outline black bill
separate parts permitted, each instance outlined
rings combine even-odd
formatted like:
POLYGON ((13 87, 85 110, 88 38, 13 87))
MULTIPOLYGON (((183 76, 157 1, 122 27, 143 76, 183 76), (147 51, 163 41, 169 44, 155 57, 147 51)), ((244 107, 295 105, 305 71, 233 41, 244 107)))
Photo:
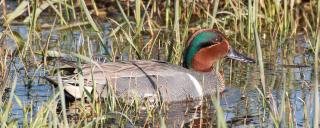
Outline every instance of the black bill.
POLYGON ((227 58, 233 59, 236 60, 243 62, 250 63, 255 63, 255 60, 250 58, 246 56, 241 54, 232 48, 229 50, 229 52, 226 57, 227 58))

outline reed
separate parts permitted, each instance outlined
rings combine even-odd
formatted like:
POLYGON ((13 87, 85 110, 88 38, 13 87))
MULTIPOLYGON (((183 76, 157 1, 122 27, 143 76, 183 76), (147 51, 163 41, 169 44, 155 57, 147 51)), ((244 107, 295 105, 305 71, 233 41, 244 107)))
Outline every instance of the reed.
POLYGON ((2 8, 2 16, 5 17, 6 17, 7 13, 7 6, 6 8, 7 4, 6 6, 6 0, 2 0, 1 2, 2 8))
MULTIPOLYGON (((275 1, 260 1, 256 0, 238 1, 198 1, 194 0, 185 2, 179 0, 153 1, 138 0, 132 1, 117 0, 106 4, 91 0, 92 4, 88 4, 86 0, 74 1, 21 1, 17 7, 6 15, 7 11, 5 7, 7 0, 2 0, 5 30, 0 36, 0 67, 3 86, 9 86, 14 90, 16 81, 11 84, 7 82, 11 73, 9 67, 14 67, 14 58, 23 64, 23 71, 32 83, 36 75, 30 71, 38 71, 45 67, 43 72, 50 72, 50 57, 59 56, 69 56, 77 58, 79 70, 83 61, 95 65, 95 51, 90 43, 98 42, 100 47, 110 52, 110 56, 103 54, 113 61, 139 59, 161 59, 177 64, 181 63, 183 50, 186 46, 187 37, 194 31, 203 28, 217 28, 225 32, 231 41, 231 45, 245 51, 250 55, 257 55, 259 74, 258 80, 263 89, 255 88, 261 99, 257 102, 261 104, 263 111, 260 122, 261 126, 270 121, 276 127, 281 127, 281 125, 296 126, 294 107, 290 102, 292 81, 292 69, 281 73, 281 80, 274 76, 269 80, 267 68, 273 68, 280 65, 277 61, 279 59, 281 64, 292 64, 290 56, 297 55, 294 50, 296 43, 288 43, 287 40, 295 37, 297 33, 303 31, 312 37, 308 42, 314 54, 314 105, 314 115, 309 115, 310 107, 302 97, 305 118, 304 125, 318 127, 319 113, 318 72, 320 32, 320 0, 311 0, 309 4, 291 0, 275 1), (42 19, 48 10, 55 16, 54 21, 50 27, 50 34, 43 41, 42 29, 42 19), (4 39, 10 39, 14 41, 17 48, 10 58, 10 50, 1 48, 4 44, 4 39), (26 39, 19 31, 12 28, 19 21, 28 27, 26 39), (101 21, 97 20, 95 15, 99 15, 102 6, 110 6, 112 9, 104 8, 108 15, 101 21), (110 34, 104 35, 99 22, 108 22, 110 26, 110 34), (267 93, 275 91, 277 87, 282 87, 280 98, 267 93), (82 40, 78 42, 72 37, 74 32, 79 32, 82 40), (109 48, 106 44, 104 38, 110 39, 114 44, 109 48), (56 42, 51 42, 51 37, 55 34, 59 36, 56 42), (269 62, 276 66, 268 66, 269 62), (45 58, 39 60, 39 56, 45 58), (69 52, 76 49, 76 52, 69 52), (75 44, 80 47, 75 48, 75 44), (280 82, 282 86, 277 86, 280 82), (111 13, 115 10, 116 14, 111 13), (307 122, 312 120, 312 123, 307 122)), ((49 99, 36 114, 29 105, 24 106, 14 93, 10 92, 9 102, 15 101, 19 102, 19 106, 24 109, 23 126, 28 127, 38 126, 67 127, 97 127, 110 119, 120 115, 119 120, 124 119, 134 125, 140 121, 138 116, 141 108, 147 105, 136 100, 129 105, 114 97, 114 90, 110 89, 110 96, 103 102, 93 98, 98 94, 91 94, 83 88, 86 84, 80 76, 79 82, 85 96, 81 100, 79 122, 67 119, 67 110, 63 92, 60 91, 49 99), (59 101, 63 105, 60 114, 55 109, 59 101), (87 100, 92 110, 87 110, 84 104, 87 100), (28 114, 35 115, 31 119, 28 114)), ((224 69, 230 78, 226 81, 232 86, 242 85, 240 80, 243 74, 247 77, 251 76, 248 72, 254 68, 250 67, 243 68, 243 65, 236 62, 219 63, 217 69, 224 69), (226 69, 226 66, 232 67, 226 69)), ((163 111, 162 108, 153 108, 147 109, 148 117, 142 125, 159 121, 161 127, 166 127, 165 114, 157 111, 163 111)), ((2 126, 17 126, 17 120, 10 120, 10 113, 12 107, 1 102, 0 106, 2 115, 2 126)), ((217 111, 218 127, 227 127, 223 108, 219 104, 219 95, 216 100, 211 99, 217 111)), ((245 82, 247 90, 252 82, 245 82)), ((63 83, 59 83, 60 90, 63 90, 63 83)), ((12 80, 17 80, 16 75, 12 80)), ((282 70, 285 68, 274 68, 282 70)))
POLYGON ((165 13, 165 25, 167 30, 169 27, 169 21, 170 17, 169 19, 170 15, 170 5, 171 1, 170 3, 171 0, 166 0, 165 13))
MULTIPOLYGON (((180 14, 181 14, 180 10, 181 10, 180 6, 180 2, 181 1, 177 0, 174 3, 174 28, 173 30, 175 34, 174 43, 173 41, 174 46, 173 51, 172 57, 173 55, 173 59, 169 59, 169 62, 177 62, 176 59, 176 58, 180 58, 181 56, 181 54, 179 54, 179 51, 183 50, 181 49, 180 49, 181 44, 180 27, 180 14)), ((171 57, 170 54, 169 57, 171 57)))
POLYGON ((224 111, 223 110, 219 103, 220 103, 219 100, 217 100, 214 96, 212 97, 211 98, 212 102, 217 112, 216 113, 217 124, 216 122, 217 126, 217 128, 227 128, 227 126, 224 115, 224 111))
POLYGON ((6 127, 13 126, 17 126, 17 122, 13 120, 10 120, 10 114, 12 110, 12 106, 13 98, 15 97, 15 93, 14 92, 16 87, 18 76, 18 74, 15 74, 14 78, 11 85, 12 90, 11 90, 9 98, 7 103, 5 104, 1 104, 1 126, 6 127))
POLYGON ((141 21, 141 0, 135 0, 135 19, 138 27, 139 25, 140 27, 141 21))
MULTIPOLYGON (((318 80, 319 76, 319 50, 320 44, 319 46, 320 42, 320 29, 318 26, 317 31, 318 29, 317 33, 316 46, 315 51, 315 55, 314 72, 314 77, 315 75, 314 84, 314 112, 313 119, 314 117, 313 123, 313 127, 317 128, 318 126, 319 128, 319 108, 320 110, 319 105, 319 94, 318 90, 319 86, 318 84, 319 84, 318 80)), ((318 2, 318 10, 320 5, 318 2)), ((319 10, 318 12, 320 12, 319 10)), ((318 15, 319 17, 319 14, 318 15)))
POLYGON ((253 10, 254 18, 253 24, 254 28, 253 26, 254 32, 254 37, 256 45, 256 48, 258 60, 260 76, 261 82, 263 89, 263 93, 265 96, 266 92, 266 85, 265 78, 264 67, 263 56, 262 52, 260 38, 258 37, 260 37, 258 33, 257 26, 258 26, 257 23, 258 19, 257 21, 258 10, 259 6, 258 8, 258 3, 256 0, 254 3, 254 6, 252 10, 253 10))
POLYGON ((313 127, 318 128, 319 126, 319 108, 320 110, 319 101, 319 91, 318 93, 319 84, 318 79, 319 81, 319 56, 320 38, 320 26, 319 28, 320 22, 320 0, 318 0, 317 9, 317 17, 316 22, 317 20, 317 32, 316 45, 315 52, 314 71, 315 80, 314 95, 314 100, 315 104, 314 104, 313 127))
POLYGON ((63 117, 63 127, 69 127, 69 125, 66 112, 66 105, 65 101, 66 102, 64 97, 65 97, 63 84, 62 81, 59 70, 58 72, 59 86, 59 90, 60 94, 61 102, 63 117))

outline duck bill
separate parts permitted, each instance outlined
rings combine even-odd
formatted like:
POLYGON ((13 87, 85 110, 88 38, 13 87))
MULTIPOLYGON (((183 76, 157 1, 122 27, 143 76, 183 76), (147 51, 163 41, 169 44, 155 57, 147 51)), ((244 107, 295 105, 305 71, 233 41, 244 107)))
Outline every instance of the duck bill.
POLYGON ((237 60, 242 62, 251 63, 255 63, 255 60, 250 58, 246 56, 241 54, 232 48, 229 50, 229 52, 226 57, 227 58, 237 60))

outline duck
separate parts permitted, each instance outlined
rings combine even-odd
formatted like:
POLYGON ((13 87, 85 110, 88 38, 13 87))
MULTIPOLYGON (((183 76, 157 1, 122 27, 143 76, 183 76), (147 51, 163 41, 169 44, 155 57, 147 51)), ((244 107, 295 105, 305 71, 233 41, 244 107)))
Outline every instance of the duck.
POLYGON ((103 62, 87 63, 81 64, 81 68, 79 68, 79 64, 72 62, 67 62, 65 63, 71 67, 66 68, 62 68, 59 70, 68 70, 69 73, 60 77, 56 75, 49 75, 45 77, 50 83, 57 86, 60 78, 62 82, 66 93, 75 99, 78 99, 84 96, 87 92, 91 93, 95 92, 96 98, 106 98, 112 93, 118 98, 120 98, 126 101, 131 101, 134 99, 152 101, 160 101, 169 103, 176 102, 192 101, 201 100, 207 96, 208 96, 225 91, 225 84, 223 76, 219 72, 214 70, 213 65, 224 58, 232 59, 247 63, 255 63, 255 60, 240 53, 231 47, 226 36, 222 32, 217 29, 202 29, 193 33, 187 42, 188 45, 184 52, 182 66, 171 64, 167 62, 156 60, 136 60, 124 62, 103 62))

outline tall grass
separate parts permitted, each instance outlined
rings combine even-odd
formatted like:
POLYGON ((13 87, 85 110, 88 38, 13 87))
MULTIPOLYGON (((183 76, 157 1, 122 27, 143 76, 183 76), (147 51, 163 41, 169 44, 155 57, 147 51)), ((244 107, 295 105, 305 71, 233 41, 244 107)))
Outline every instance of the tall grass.
POLYGON ((2 8, 2 15, 5 17, 7 13, 7 6, 6 8, 7 4, 6 6, 6 0, 2 0, 1 2, 2 8))
MULTIPOLYGON (((194 0, 182 2, 178 0, 154 1, 137 0, 133 1, 125 1, 117 0, 106 5, 102 2, 91 0, 92 6, 85 0, 80 0, 78 4, 74 1, 21 1, 17 7, 6 15, 6 0, 2 0, 3 11, 6 28, 0 37, 0 45, 4 45, 4 39, 11 39, 17 44, 16 54, 12 54, 12 58, 17 57, 23 64, 24 72, 34 68, 39 69, 43 66, 47 69, 46 57, 43 65, 39 56, 50 57, 49 53, 57 53, 77 57, 80 66, 80 61, 93 62, 95 57, 90 48, 90 43, 96 38, 99 44, 106 52, 108 48, 103 39, 105 36, 110 39, 113 43, 110 60, 144 59, 150 59, 154 58, 168 61, 179 65, 182 60, 183 49, 187 46, 186 42, 190 34, 196 30, 203 28, 217 28, 225 33, 229 37, 231 46, 257 58, 259 70, 259 80, 263 89, 257 88, 262 100, 258 102, 263 104, 264 111, 269 111, 270 115, 264 112, 263 119, 271 118, 276 128, 283 124, 294 126, 293 112, 285 109, 293 107, 289 101, 290 96, 287 86, 291 85, 291 80, 285 77, 291 75, 282 75, 283 90, 279 105, 275 102, 269 103, 269 94, 274 90, 276 77, 272 78, 271 85, 265 75, 265 63, 278 64, 274 58, 278 58, 284 63, 292 63, 284 60, 296 54, 290 49, 294 44, 285 42, 288 38, 293 38, 298 32, 303 31, 312 36, 310 43, 315 54, 314 75, 314 97, 315 102, 314 107, 313 126, 317 127, 319 123, 318 64, 318 59, 320 36, 319 32, 320 12, 320 1, 311 0, 310 4, 292 0, 276 1, 260 1, 256 0, 238 1, 198 1, 194 0), (74 48, 63 47, 64 38, 59 38, 57 42, 49 42, 53 33, 59 33, 61 37, 69 37, 77 28, 86 40, 79 44, 84 44, 75 52, 68 52, 74 48), (42 15, 46 15, 47 11, 55 18, 48 38, 44 41, 41 37, 42 15), (10 28, 21 19, 29 27, 27 39, 22 39, 22 34, 10 28), (96 19, 101 7, 108 13, 116 10, 115 16, 110 14, 101 21, 96 19), (100 22, 108 22, 110 31, 109 35, 104 35, 101 30, 100 22), (94 32, 94 37, 85 34, 89 31, 94 32), (281 56, 277 55, 280 48, 281 56), (312 41, 316 36, 316 41, 312 41), (57 44, 51 47, 53 43, 57 44)), ((111 112, 118 111, 125 114, 132 114, 132 111, 140 111, 136 108, 143 106, 142 103, 136 103, 132 106, 124 104, 110 95, 104 104, 100 101, 96 100, 89 94, 90 105, 93 109, 91 115, 85 112, 84 102, 86 98, 82 98, 81 106, 83 111, 80 121, 84 121, 88 124, 73 123, 68 120, 66 112, 67 108, 62 107, 62 116, 57 115, 55 108, 50 108, 60 100, 65 107, 62 90, 59 98, 56 93, 54 98, 49 100, 50 104, 44 105, 32 125, 41 124, 39 125, 57 126, 61 123, 64 127, 83 126, 97 126, 108 118, 101 115, 111 112), (37 121, 41 118, 53 119, 53 122, 37 121), (94 120, 84 119, 88 115, 92 116, 94 120), (106 105, 107 110, 101 110, 106 105)), ((10 78, 8 59, 10 51, 0 48, 0 65, 2 81, 10 78)), ((231 66, 228 83, 237 84, 237 79, 242 78, 241 74, 233 73, 238 69, 242 69, 243 65, 236 62, 230 62, 230 65, 220 63, 217 69, 221 69, 225 66, 231 66)), ((226 127, 222 109, 217 102, 213 101, 218 111, 219 126, 226 127)), ((1 108, 5 109, 5 117, 10 109, 2 104, 1 108)), ((151 116, 157 115, 154 111, 159 109, 149 110, 151 116)), ((5 126, 9 126, 7 120, 1 123, 5 126)), ((1 82, 7 86, 15 87, 5 82, 1 82)), ((310 109, 305 104, 305 112, 310 109)), ((155 119, 163 119, 161 112, 160 117, 155 119)), ((26 72, 30 76, 34 76, 34 74, 26 72)), ((85 86, 79 79, 81 86, 85 86)), ((245 72, 252 68, 248 67, 245 72)), ((64 88, 60 86, 60 91, 64 88)), ((263 120, 261 124, 267 121, 263 120)))
POLYGON ((264 67, 263 56, 261 48, 260 36, 259 36, 257 28, 258 27, 257 24, 257 15, 259 14, 258 11, 258 1, 256 1, 252 4, 254 4, 252 11, 252 12, 254 15, 254 19, 253 24, 249 25, 251 26, 255 26, 253 27, 254 31, 254 37, 256 45, 257 56, 259 67, 260 77, 263 90, 264 96, 266 93, 266 87, 265 78, 264 67))
MULTIPOLYGON (((177 55, 172 57, 174 57, 174 58, 168 61, 171 62, 178 62, 174 59, 182 57, 181 56, 181 54, 179 54, 181 50, 180 48, 181 44, 180 29, 180 13, 181 9, 180 6, 180 2, 181 1, 177 0, 174 3, 174 28, 173 30, 175 34, 175 36, 173 44, 175 44, 174 47, 173 51, 176 51, 173 53, 177 53, 175 54, 171 54, 173 55, 177 55)), ((170 55, 169 57, 171 57, 170 55)))
POLYGON ((319 126, 319 108, 320 110, 319 101, 319 81, 318 83, 319 79, 319 56, 320 38, 320 0, 318 0, 317 11, 317 17, 316 22, 317 20, 317 26, 319 26, 315 29, 317 29, 316 35, 317 33, 316 43, 315 54, 314 74, 315 78, 314 95, 314 103, 315 101, 314 108, 314 114, 313 118, 314 118, 313 122, 313 126, 316 128, 320 127, 319 126))
POLYGON ((10 114, 12 110, 12 102, 15 95, 14 91, 15 91, 17 81, 18 77, 18 76, 19 75, 15 74, 11 87, 12 89, 10 93, 10 98, 9 96, 8 103, 6 104, 0 104, 1 106, 1 126, 3 127, 16 126, 16 122, 11 120, 10 122, 9 118, 10 120, 10 114))

